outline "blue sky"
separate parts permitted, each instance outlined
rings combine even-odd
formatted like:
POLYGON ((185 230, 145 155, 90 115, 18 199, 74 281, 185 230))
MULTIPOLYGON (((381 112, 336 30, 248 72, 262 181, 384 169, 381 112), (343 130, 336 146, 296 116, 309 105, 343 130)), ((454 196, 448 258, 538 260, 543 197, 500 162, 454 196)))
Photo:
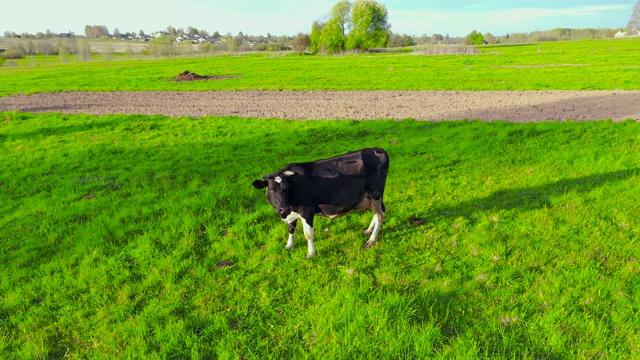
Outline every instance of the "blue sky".
MULTIPOLYGON (((323 18, 338 0, 262 0, 258 1, 240 0, 229 1, 211 0, 110 0, 98 2, 83 0, 18 0, 2 6, 3 14, 11 14, 0 19, 0 34, 6 31, 35 33, 39 31, 65 32, 70 31, 83 35, 85 25, 105 25, 111 33, 117 27, 121 32, 140 31, 150 32, 166 29, 169 25, 178 28, 191 26, 205 31, 236 34, 241 31, 246 34, 257 35, 294 35, 299 32, 309 33, 312 22, 323 18)), ((556 27, 575 28, 612 28, 625 27, 637 0, 588 0, 552 1, 546 0, 514 1, 502 0, 477 2, 457 0, 439 1, 383 0, 379 2, 387 7, 392 31, 400 34, 404 33, 416 35, 440 33, 452 36, 464 36, 473 30, 500 35, 517 32, 528 32, 551 29, 556 27)))

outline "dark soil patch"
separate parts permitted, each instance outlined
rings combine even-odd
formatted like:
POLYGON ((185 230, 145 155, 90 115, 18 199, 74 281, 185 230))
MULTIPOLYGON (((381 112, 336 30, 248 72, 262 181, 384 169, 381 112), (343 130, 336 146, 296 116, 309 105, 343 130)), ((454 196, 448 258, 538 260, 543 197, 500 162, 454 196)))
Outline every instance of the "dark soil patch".
POLYGON ((208 76, 199 75, 199 74, 188 71, 181 72, 176 78, 170 80, 172 81, 185 82, 189 81, 210 80, 217 80, 224 79, 237 78, 240 76, 230 75, 208 76))
MULTIPOLYGON (((41 93, 29 95, 22 94, 0 97, 0 111, 81 113, 98 115, 121 114, 163 115, 172 117, 237 116, 252 118, 270 118, 307 120, 326 119, 370 120, 385 119, 412 119, 430 121, 463 120, 468 119, 489 121, 500 120, 514 122, 555 121, 584 121, 606 119, 621 121, 628 119, 640 120, 640 90, 629 91, 395 91, 217 91, 212 91, 98 92, 75 92, 41 93), (135 93, 135 101, 130 100, 135 93)), ((0 143, 5 138, 0 133, 0 143)), ((166 77, 158 81, 170 81, 166 77)), ((400 140, 390 138, 389 142, 400 140)))
POLYGON ((218 268, 229 268, 234 266, 235 264, 232 262, 228 260, 217 261, 216 266, 218 268))

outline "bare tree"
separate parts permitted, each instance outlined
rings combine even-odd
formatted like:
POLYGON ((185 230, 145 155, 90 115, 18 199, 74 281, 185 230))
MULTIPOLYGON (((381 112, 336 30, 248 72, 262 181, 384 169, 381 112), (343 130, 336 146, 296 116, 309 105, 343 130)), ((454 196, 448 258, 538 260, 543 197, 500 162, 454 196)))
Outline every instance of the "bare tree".
POLYGON ((291 44, 294 50, 295 51, 300 55, 309 47, 310 43, 310 36, 302 33, 300 33, 292 40, 291 44))
POLYGON ((69 57, 69 53, 66 47, 65 46, 61 46, 58 51, 59 55, 60 62, 65 65, 68 61, 69 57))
POLYGON ((188 26, 187 29, 187 35, 191 38, 195 37, 195 35, 198 35, 198 29, 194 27, 188 26))
POLYGON ((112 61, 114 57, 115 50, 113 46, 109 43, 104 47, 104 48, 102 52, 106 61, 112 61))
POLYGON ((640 30, 640 1, 638 1, 634 7, 631 17, 627 26, 628 30, 635 30, 633 29, 640 30))
POLYGON ((82 62, 86 62, 91 61, 92 57, 92 52, 91 47, 88 41, 86 39, 81 42, 79 54, 82 62))
POLYGON ((108 30, 106 26, 104 25, 86 25, 84 30, 86 38, 106 38, 108 35, 108 30))

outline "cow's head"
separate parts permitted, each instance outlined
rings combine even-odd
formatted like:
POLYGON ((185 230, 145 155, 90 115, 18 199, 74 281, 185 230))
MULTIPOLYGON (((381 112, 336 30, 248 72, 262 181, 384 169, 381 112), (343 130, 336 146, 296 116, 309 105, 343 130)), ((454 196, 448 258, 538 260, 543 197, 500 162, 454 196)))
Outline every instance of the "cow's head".
POLYGON ((255 180, 252 185, 257 189, 267 188, 266 196, 268 201, 274 208, 279 216, 284 220, 291 212, 290 206, 288 198, 289 183, 287 178, 294 175, 294 173, 290 171, 286 171, 275 174, 264 175, 262 180, 255 180))

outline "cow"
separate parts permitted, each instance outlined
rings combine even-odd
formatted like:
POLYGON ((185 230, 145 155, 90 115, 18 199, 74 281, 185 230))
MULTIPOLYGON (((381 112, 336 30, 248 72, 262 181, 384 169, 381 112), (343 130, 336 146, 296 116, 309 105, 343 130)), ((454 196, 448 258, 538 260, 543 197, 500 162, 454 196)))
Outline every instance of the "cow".
POLYGON ((312 258, 315 254, 314 242, 314 215, 333 218, 345 215, 351 211, 372 209, 373 218, 368 228, 364 231, 364 235, 371 235, 364 245, 367 249, 376 243, 381 224, 386 210, 383 199, 389 164, 389 155, 381 148, 367 148, 331 158, 308 162, 289 164, 275 173, 264 175, 261 180, 256 180, 251 184, 257 189, 266 189, 266 199, 275 209, 277 214, 288 226, 289 235, 285 249, 290 250, 294 244, 294 236, 298 218, 302 221, 304 235, 308 244, 307 258, 312 258))

